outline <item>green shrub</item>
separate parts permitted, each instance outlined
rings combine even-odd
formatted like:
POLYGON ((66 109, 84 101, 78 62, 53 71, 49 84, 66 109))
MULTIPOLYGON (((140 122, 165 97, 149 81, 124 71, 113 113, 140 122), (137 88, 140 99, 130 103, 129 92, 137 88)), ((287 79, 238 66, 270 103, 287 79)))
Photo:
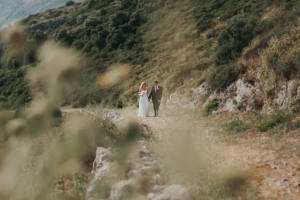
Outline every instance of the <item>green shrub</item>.
POLYGON ((113 49, 117 49, 119 46, 119 45, 123 44, 126 40, 126 38, 124 34, 119 30, 117 30, 113 32, 112 31, 111 35, 110 35, 106 38, 106 42, 111 45, 109 46, 113 48, 113 49))
POLYGON ((107 12, 108 11, 104 8, 103 7, 100 11, 100 13, 102 16, 106 14, 107 12))
POLYGON ((109 27, 113 29, 113 28, 118 29, 119 27, 120 26, 125 24, 128 23, 130 18, 128 13, 124 11, 120 11, 110 17, 109 22, 109 27))
POLYGON ((210 100, 206 106, 204 108, 202 112, 203 117, 204 116, 208 116, 212 114, 212 111, 216 111, 218 108, 219 103, 218 102, 217 100, 210 100))
POLYGON ((75 40, 72 44, 72 46, 78 49, 82 49, 84 46, 84 42, 80 40, 75 40))
POLYGON ((0 102, 6 102, 8 100, 7 97, 0 95, 0 102))
POLYGON ((75 2, 71 0, 67 1, 69 2, 66 2, 66 6, 70 6, 75 4, 75 2))
POLYGON ((90 8, 92 8, 95 4, 96 6, 97 1, 95 0, 88 0, 88 4, 87 4, 89 9, 90 8))
POLYGON ((250 128, 250 126, 242 120, 238 120, 240 119, 236 120, 233 120, 223 125, 223 129, 230 132, 235 132, 237 133, 244 132, 250 128))
POLYGON ((73 43, 74 39, 74 37, 65 30, 67 29, 63 29, 61 30, 57 33, 55 37, 56 39, 57 40, 63 43, 63 44, 70 45, 73 43))
POLYGON ((241 64, 237 65, 233 64, 226 64, 224 65, 216 66, 213 70, 209 75, 207 79, 207 83, 214 89, 224 89, 237 79, 239 75, 240 74, 244 73, 245 69, 245 67, 241 64))
POLYGON ((32 39, 38 43, 39 44, 43 43, 44 42, 47 40, 47 36, 43 31, 39 30, 35 32, 32 38, 32 39))
POLYGON ((88 27, 95 27, 100 24, 101 24, 101 20, 100 22, 99 19, 95 17, 89 17, 85 22, 85 26, 88 27))
POLYGON ((284 111, 280 110, 274 114, 267 116, 265 116, 261 117, 261 118, 257 125, 256 125, 258 130, 262 132, 264 132, 274 127, 285 120, 285 115, 284 111))
POLYGON ((70 26, 75 26, 77 23, 77 19, 75 18, 73 18, 69 20, 65 23, 70 26))
POLYGON ((93 37, 92 40, 93 45, 97 47, 99 49, 101 49, 105 47, 106 45, 106 38, 101 36, 100 34, 98 35, 93 37))
POLYGON ((244 15, 240 15, 233 17, 227 27, 220 34, 218 38, 218 45, 215 49, 213 60, 216 65, 220 65, 225 64, 232 60, 238 56, 239 56, 243 49, 249 44, 256 34, 255 30, 257 23, 254 18, 250 18, 244 15))

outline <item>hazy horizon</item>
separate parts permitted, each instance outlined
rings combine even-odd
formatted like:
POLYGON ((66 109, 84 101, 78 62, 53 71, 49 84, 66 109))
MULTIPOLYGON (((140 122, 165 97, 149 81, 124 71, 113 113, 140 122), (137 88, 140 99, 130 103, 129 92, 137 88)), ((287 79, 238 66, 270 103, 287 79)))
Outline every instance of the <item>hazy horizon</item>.
MULTIPOLYGON (((7 25, 12 24, 32 14, 36 14, 45 11, 49 9, 56 8, 65 5, 68 0, 12 0, 8 1, 0 1, 0 6, 1 10, 0 15, 0 29, 4 28, 7 25)), ((73 1, 78 2, 83 1, 81 0, 75 0, 73 1)))

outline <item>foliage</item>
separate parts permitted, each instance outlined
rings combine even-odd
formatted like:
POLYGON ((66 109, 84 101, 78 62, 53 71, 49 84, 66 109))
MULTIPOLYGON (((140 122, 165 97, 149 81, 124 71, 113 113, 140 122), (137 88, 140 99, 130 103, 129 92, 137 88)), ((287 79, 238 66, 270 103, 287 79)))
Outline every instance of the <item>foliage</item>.
POLYGON ((233 120, 229 122, 224 124, 223 127, 223 129, 230 132, 234 132, 239 133, 244 132, 250 128, 250 126, 242 120, 238 119, 237 120, 233 120))
POLYGON ((255 29, 257 25, 256 19, 247 17, 244 15, 239 15, 232 18, 229 23, 227 27, 221 32, 218 38, 218 45, 215 49, 215 54, 213 60, 216 66, 220 65, 225 64, 239 56, 242 51, 249 43, 254 37, 256 33, 255 34, 255 29))
POLYGON ((228 86, 238 78, 239 74, 242 74, 245 70, 244 66, 240 64, 241 65, 229 64, 223 64, 225 65, 216 66, 212 71, 207 78, 207 81, 210 86, 214 89, 224 89, 228 86))
POLYGON ((263 117, 261 121, 257 126, 258 130, 262 132, 264 132, 277 125, 284 120, 284 112, 282 111, 278 111, 278 112, 267 117, 263 117))
POLYGON ((70 6, 75 4, 75 2, 71 0, 70 0, 66 2, 66 6, 70 6))
POLYGON ((53 39, 67 46, 73 47, 86 56, 85 63, 82 67, 82 72, 85 85, 72 93, 64 105, 71 104, 76 107, 81 107, 92 104, 99 104, 118 107, 129 106, 128 102, 135 103, 137 98, 132 91, 140 81, 154 79, 158 79, 167 93, 172 93, 179 87, 186 84, 188 79, 193 80, 194 84, 205 81, 214 89, 224 89, 244 73, 247 67, 240 63, 240 58, 246 59, 261 58, 262 75, 269 88, 262 88, 267 92, 278 75, 282 76, 287 79, 296 78, 299 74, 298 68, 299 54, 297 36, 289 30, 297 28, 298 4, 297 0, 291 0, 285 3, 278 0, 270 1, 214 0, 209 1, 205 0, 164 1, 160 0, 143 1, 135 0, 124 0, 119 3, 115 3, 111 0, 87 0, 74 4, 69 0, 66 5, 72 5, 75 10, 70 13, 69 8, 63 7, 30 16, 20 22, 26 26, 38 24, 38 30, 26 32, 26 41, 22 46, 20 52, 15 52, 9 44, 0 55, 0 73, 11 74, 18 73, 14 85, 5 78, 0 80, 0 88, 4 84, 6 89, 0 91, 0 95, 4 96, 7 100, 0 103, 1 107, 11 108, 26 104, 30 99, 30 94, 26 92, 26 99, 15 90, 21 90, 26 91, 25 73, 18 71, 23 65, 37 66, 38 58, 36 54, 38 48, 45 42, 53 39), (105 72, 113 63, 124 62, 130 63, 133 75, 125 85, 108 88, 98 88, 95 83, 98 74, 105 72), (275 37, 282 42, 284 37, 292 38, 292 45, 284 45, 292 51, 277 53, 272 42, 275 37), (57 17, 64 17, 69 20, 51 32, 46 31, 47 21, 57 17), (265 17, 270 6, 275 8, 276 14, 265 17), (260 41, 252 46, 253 38, 260 41), (16 102, 18 96, 23 99, 16 102), (15 85, 22 85, 21 89, 15 85), (278 9, 284 4, 284 8, 278 9), (13 93, 13 99, 9 98, 13 93))
POLYGON ((218 102, 217 100, 210 100, 205 106, 202 112, 203 117, 204 116, 208 116, 212 114, 212 111, 216 111, 218 108, 219 103, 218 102))

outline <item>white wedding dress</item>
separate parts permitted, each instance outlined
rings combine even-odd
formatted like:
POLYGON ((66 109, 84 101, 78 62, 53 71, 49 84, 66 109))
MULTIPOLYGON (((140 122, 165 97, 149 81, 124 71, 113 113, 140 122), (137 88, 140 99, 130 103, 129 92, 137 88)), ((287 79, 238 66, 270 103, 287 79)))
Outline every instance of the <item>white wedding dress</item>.
POLYGON ((143 117, 145 118, 149 116, 149 103, 147 94, 147 90, 142 90, 139 94, 140 97, 139 102, 139 108, 138 117, 143 117))

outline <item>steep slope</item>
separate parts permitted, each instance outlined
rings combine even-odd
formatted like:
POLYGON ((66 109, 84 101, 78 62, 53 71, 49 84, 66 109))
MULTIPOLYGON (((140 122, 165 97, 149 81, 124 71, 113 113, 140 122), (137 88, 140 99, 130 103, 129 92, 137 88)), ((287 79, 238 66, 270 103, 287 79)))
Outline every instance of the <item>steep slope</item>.
POLYGON ((288 41, 284 44, 287 48, 290 43, 296 44, 297 32, 299 9, 299 4, 297 0, 281 1, 243 1, 239 0, 221 1, 191 0, 179 1, 173 0, 165 1, 153 0, 148 2, 123 0, 119 2, 108 0, 102 1, 90 0, 70 6, 63 7, 28 17, 21 22, 27 27, 28 32, 22 55, 18 57, 6 46, 1 57, 1 106, 9 108, 19 106, 30 100, 30 95, 23 78, 26 69, 37 66, 36 51, 41 44, 48 40, 55 40, 65 45, 76 49, 85 55, 85 63, 82 69, 85 86, 77 89, 62 105, 70 105, 83 107, 89 104, 101 104, 105 106, 120 107, 134 105, 137 101, 136 90, 141 81, 151 82, 157 78, 165 88, 165 100, 176 91, 184 93, 185 99, 182 104, 189 103, 189 99, 193 102, 193 96, 190 88, 201 86, 206 91, 196 95, 197 101, 197 106, 214 99, 219 101, 219 108, 228 107, 232 110, 236 109, 247 110, 249 102, 244 103, 244 96, 228 98, 238 94, 226 92, 230 86, 242 77, 247 76, 242 81, 244 85, 250 83, 252 90, 260 88, 259 99, 250 99, 256 102, 250 109, 260 109, 275 97, 282 83, 298 77, 297 58, 297 49, 290 52, 292 56, 286 57, 284 52, 272 57, 265 55, 273 48, 275 39, 288 41), (99 87, 96 83, 97 77, 103 73, 112 66, 123 66, 124 64, 132 70, 130 78, 115 86, 109 87, 99 87), (268 82, 261 79, 262 76, 275 77, 275 73, 278 80, 275 85, 274 79, 268 82), (271 68, 272 76, 267 76, 271 68), (271 65, 263 64, 271 61, 271 65), (233 104, 227 105, 227 100, 233 104))

